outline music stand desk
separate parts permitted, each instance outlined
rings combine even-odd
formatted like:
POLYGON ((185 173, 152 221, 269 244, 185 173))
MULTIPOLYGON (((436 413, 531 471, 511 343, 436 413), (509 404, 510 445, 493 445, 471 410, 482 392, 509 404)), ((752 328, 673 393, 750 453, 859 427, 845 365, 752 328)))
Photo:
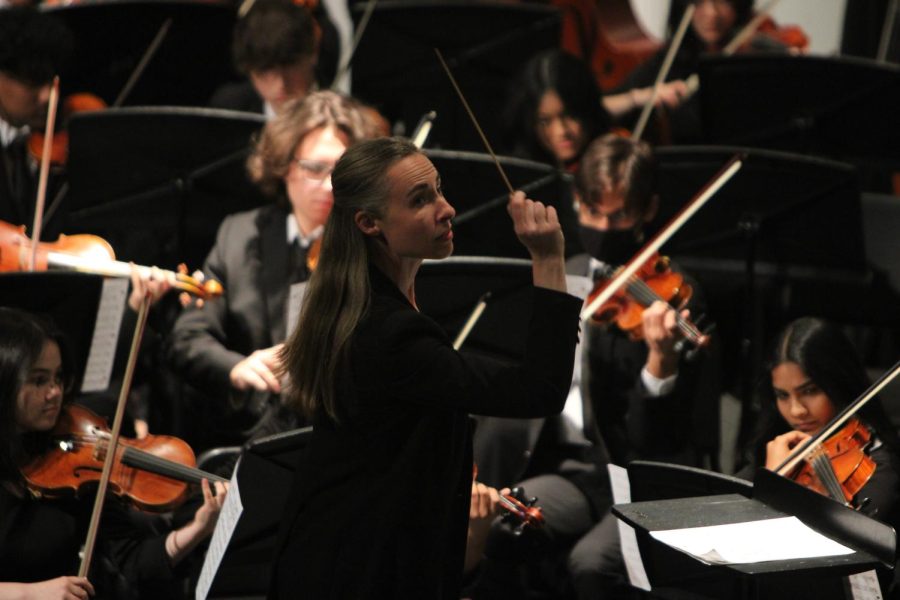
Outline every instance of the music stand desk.
POLYGON ((756 563, 711 565, 691 556, 696 573, 682 573, 685 579, 698 578, 697 572, 716 571, 718 576, 727 571, 736 576, 761 577, 782 574, 800 575, 827 571, 832 575, 852 574, 883 565, 894 568, 896 535, 892 528, 761 468, 754 479, 754 498, 733 494, 613 505, 612 511, 644 536, 656 531, 747 522, 794 515, 814 530, 856 551, 850 555, 768 561, 756 563))

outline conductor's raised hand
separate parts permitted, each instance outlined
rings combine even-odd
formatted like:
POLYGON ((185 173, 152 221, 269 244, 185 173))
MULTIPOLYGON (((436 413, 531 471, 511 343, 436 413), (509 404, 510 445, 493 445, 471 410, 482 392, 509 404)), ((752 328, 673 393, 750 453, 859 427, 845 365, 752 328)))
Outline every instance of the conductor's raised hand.
POLYGON ((513 221, 515 233, 531 255, 533 264, 533 281, 535 286, 564 291, 566 290, 564 255, 564 237, 555 208, 527 198, 523 192, 518 191, 511 194, 507 209, 513 221))
POLYGON ((523 191, 516 191, 510 197, 508 211, 514 223, 514 229, 518 238, 527 248, 533 259, 538 259, 562 257, 564 253, 564 238, 555 208, 527 198, 523 191))

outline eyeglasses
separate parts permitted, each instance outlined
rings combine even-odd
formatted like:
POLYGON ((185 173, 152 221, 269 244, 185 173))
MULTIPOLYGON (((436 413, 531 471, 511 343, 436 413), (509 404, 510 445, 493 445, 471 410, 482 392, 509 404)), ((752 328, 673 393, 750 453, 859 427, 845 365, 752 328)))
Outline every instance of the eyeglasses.
POLYGON ((318 161, 305 159, 295 159, 295 163, 308 180, 321 182, 328 178, 334 170, 335 165, 318 161))

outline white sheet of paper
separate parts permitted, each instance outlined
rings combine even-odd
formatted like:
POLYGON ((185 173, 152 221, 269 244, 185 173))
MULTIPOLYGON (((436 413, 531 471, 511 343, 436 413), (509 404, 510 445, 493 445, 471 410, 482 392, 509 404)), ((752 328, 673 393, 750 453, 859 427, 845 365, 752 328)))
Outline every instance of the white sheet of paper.
POLYGON ((241 465, 239 460, 229 484, 228 492, 213 533, 198 580, 195 592, 195 600, 205 600, 237 524, 243 511, 242 503, 239 491, 237 476, 241 465))
POLYGON ((780 518, 723 525, 650 532, 653 537, 670 546, 681 550, 709 563, 718 564, 743 564, 760 562, 852 554, 853 550, 835 542, 805 525, 795 517, 780 518))
POLYGON ((567 289, 568 293, 584 300, 593 289, 593 282, 589 277, 576 275, 566 275, 567 289))
MULTIPOLYGON (((81 387, 81 392, 92 392, 103 391, 108 389, 115 356, 116 349, 130 281, 126 278, 107 278, 103 280, 100 299, 90 348, 81 387)), ((131 331, 126 334, 131 336, 131 331)))
MULTIPOLYGON (((617 525, 620 539, 620 546, 626 569, 631 585, 647 591, 651 591, 651 586, 639 550, 635 530, 619 518, 617 525)), ((631 502, 630 483, 626 469, 613 464, 608 464, 607 467, 610 479, 614 504, 623 504, 631 502)))

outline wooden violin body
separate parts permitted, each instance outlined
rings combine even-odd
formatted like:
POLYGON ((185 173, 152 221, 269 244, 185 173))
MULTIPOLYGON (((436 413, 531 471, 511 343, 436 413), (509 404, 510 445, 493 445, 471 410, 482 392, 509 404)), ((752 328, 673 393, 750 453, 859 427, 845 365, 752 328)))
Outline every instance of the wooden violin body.
MULTIPOLYGON (((685 282, 682 275, 673 271, 668 258, 655 254, 638 270, 630 281, 596 309, 592 315, 592 321, 601 324, 613 323, 635 340, 643 339, 643 311, 657 300, 665 301, 679 312, 686 306, 693 294, 693 288, 685 282)), ((708 337, 697 329, 692 323, 678 314, 677 325, 687 339, 699 347, 708 343, 708 337)), ((604 277, 599 280, 585 302, 589 305, 605 288, 607 284, 615 275, 615 270, 610 267, 604 277)))
POLYGON ((871 432, 859 419, 851 419, 845 426, 827 440, 802 463, 797 468, 791 479, 808 488, 849 505, 857 494, 873 475, 876 467, 875 462, 866 452, 871 443, 871 432))
MULTIPOLYGON (((120 438, 116 451, 116 460, 110 478, 110 488, 116 495, 126 499, 139 508, 155 512, 167 512, 178 506, 187 498, 190 483, 197 483, 204 478, 219 482, 224 479, 197 470, 193 451, 185 441, 169 436, 150 436, 139 440, 120 438)), ((109 430, 104 419, 85 408, 77 405, 65 405, 62 410, 56 426, 50 434, 50 444, 47 450, 21 470, 29 490, 35 495, 54 498, 78 495, 86 484, 96 483, 100 478, 109 437, 109 430)))

